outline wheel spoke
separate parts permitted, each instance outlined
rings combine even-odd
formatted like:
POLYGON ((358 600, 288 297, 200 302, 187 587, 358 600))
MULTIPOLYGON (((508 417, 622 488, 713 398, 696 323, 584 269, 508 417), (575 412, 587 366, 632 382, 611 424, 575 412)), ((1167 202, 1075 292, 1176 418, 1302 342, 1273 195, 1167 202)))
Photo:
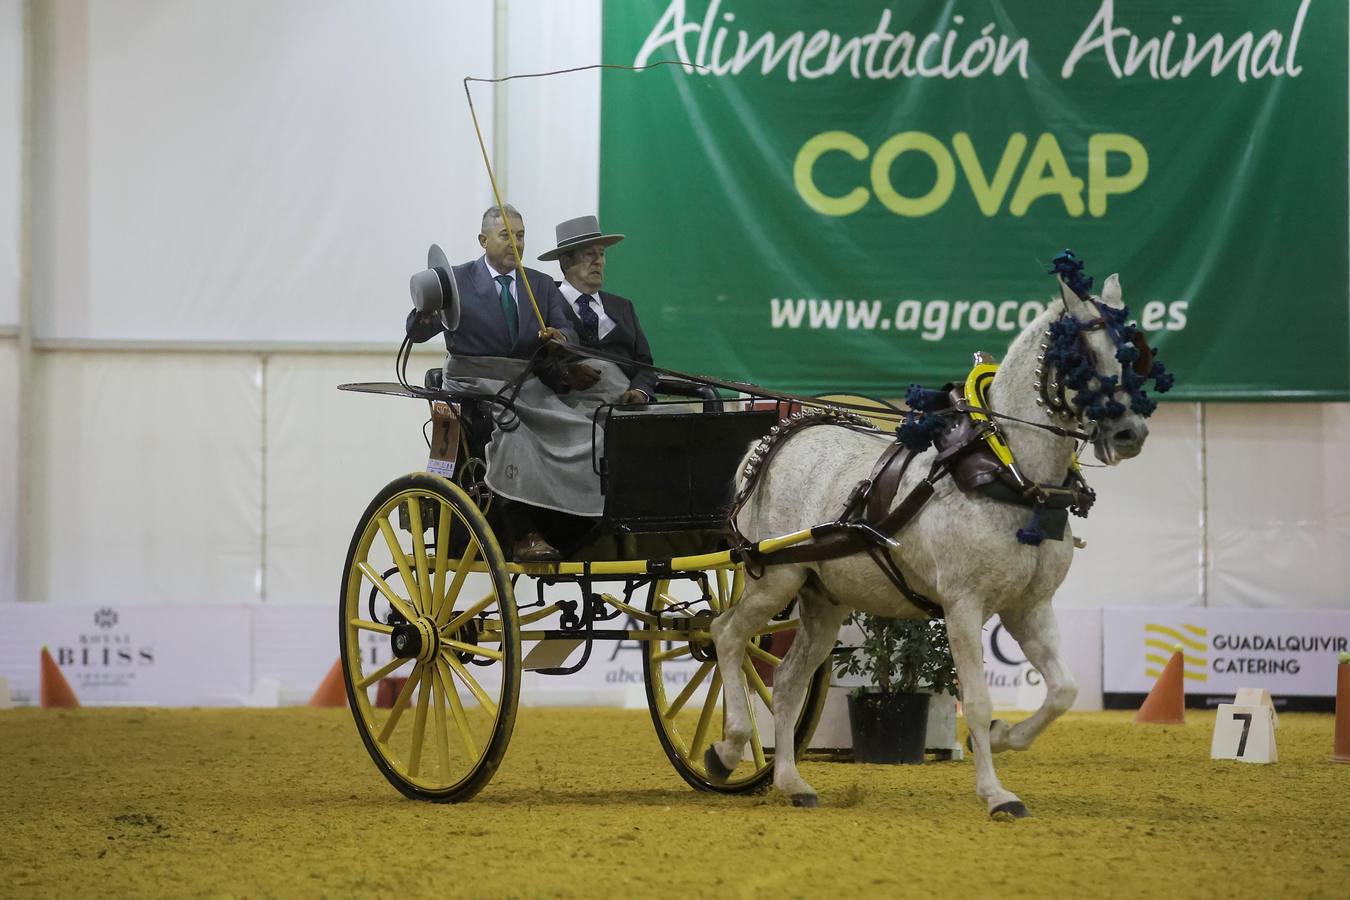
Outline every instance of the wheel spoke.
POLYGON ((656 582, 654 586, 654 596, 656 599, 656 610, 664 609, 670 605, 673 599, 666 593, 670 583, 668 579, 664 579, 656 582))
POLYGON ((417 711, 415 716, 409 765, 409 777, 416 777, 418 773, 425 731, 428 704, 431 692, 431 674, 430 667, 423 666, 417 711))
MULTIPOLYGON (((420 592, 413 576, 407 557, 400 544, 387 517, 381 517, 378 521, 378 525, 407 590, 411 602, 416 608, 420 596, 420 592)), ((416 615, 409 621, 417 619, 416 615)))
POLYGON ((421 680, 423 664, 419 662, 415 666, 395 701, 387 719, 377 738, 380 743, 387 743, 389 738, 410 702, 412 693, 417 684, 421 680))
MULTIPOLYGON (((468 621, 492 604, 497 596, 495 590, 486 595, 473 605, 457 615, 446 624, 438 624, 438 630, 445 633, 454 634, 468 621)), ((446 608, 448 609, 450 605, 447 601, 446 608)))
POLYGON ((431 614, 434 619, 441 605, 447 566, 450 536, 455 522, 453 510, 441 500, 436 529, 436 548, 434 562, 434 580, 431 592, 431 614))
POLYGON ((382 623, 353 618, 349 620, 349 625, 358 629, 372 631, 384 634, 392 634, 393 630, 392 626, 382 623))
POLYGON ((669 650, 652 655, 652 662, 657 663, 662 663, 674 659, 690 655, 693 652, 687 643, 669 650))
POLYGON ((726 570, 720 569, 716 571, 717 589, 711 600, 712 607, 714 612, 720 612, 726 607, 726 603, 729 598, 728 589, 728 583, 726 575, 726 570))
POLYGON ((708 732, 721 690, 722 682, 720 672, 715 672, 711 686, 699 717, 694 736, 694 742, 690 752, 691 762, 698 766, 702 766, 701 752, 706 741, 708 732))
POLYGON ((800 628, 800 619, 791 619, 778 622, 771 622, 760 630, 756 635, 759 636, 800 628))
POLYGON ((762 769, 766 764, 766 760, 753 707, 749 707, 750 721, 750 740, 754 765, 756 769, 762 769))
POLYGON ((437 674, 450 701, 452 713, 462 742, 470 760, 476 760, 480 754, 461 700, 456 689, 449 669, 444 662, 437 660, 437 674))
POLYGON ((448 664, 450 668, 470 690, 483 708, 491 717, 495 718, 497 714, 497 707, 483 688, 457 658, 442 649, 441 658, 448 664))
POLYGON ((430 615, 432 608, 432 598, 430 594, 430 580, 424 536, 425 530, 421 514, 421 498, 408 498, 405 502, 408 508, 409 524, 412 533, 415 565, 415 579, 420 599, 419 610, 424 614, 430 615))
POLYGON ((384 579, 366 561, 362 561, 357 564, 359 569, 366 578, 370 580, 396 611, 409 622, 415 622, 419 617, 409 606, 407 602, 397 595, 384 579))
POLYGON ((413 658, 407 657, 405 658, 397 658, 364 678, 357 682, 354 687, 359 690, 365 689, 371 684, 375 682, 409 662, 413 658))
POLYGON ((436 742, 442 780, 448 782, 450 778, 449 740, 447 727, 446 706, 448 702, 448 695, 444 700, 436 696, 438 687, 441 694, 448 694, 445 685, 440 682, 439 671, 439 666, 436 671, 428 676, 433 685, 432 693, 435 706, 436 727, 435 732, 436 742))
POLYGON ((504 655, 502 651, 463 642, 442 638, 441 642, 443 646, 463 652, 499 661, 504 661, 504 655))
POLYGON ((692 696, 701 682, 711 672, 715 670, 716 665, 714 661, 708 660, 703 663, 685 687, 662 715, 667 719, 673 719, 680 711, 692 696))
POLYGON ((445 619, 453 609, 455 602, 480 549, 476 538, 472 538, 459 561, 452 581, 444 596, 440 601, 435 618, 438 628, 442 625, 445 619))
POLYGON ((772 700, 770 691, 751 662, 747 659, 742 662, 742 669, 746 676, 748 685, 753 688, 755 692, 770 710, 772 710, 772 700))
POLYGON ((782 659, 772 654, 758 646, 753 639, 747 646, 747 652, 752 656, 775 667, 781 664, 782 659))

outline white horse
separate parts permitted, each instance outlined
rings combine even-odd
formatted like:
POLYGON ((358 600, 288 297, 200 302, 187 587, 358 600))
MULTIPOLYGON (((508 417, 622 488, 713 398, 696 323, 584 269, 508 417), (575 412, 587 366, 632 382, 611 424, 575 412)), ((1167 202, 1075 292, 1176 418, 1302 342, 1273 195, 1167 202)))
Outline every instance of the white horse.
MULTIPOLYGON (((888 550, 912 588, 939 603, 944 612, 976 769, 976 792, 991 814, 1029 815, 1018 797, 999 782, 990 753, 1025 748, 1073 703, 1078 689, 1061 656, 1051 598, 1069 570, 1074 545, 1068 528, 1062 541, 1047 540, 1037 546, 1020 543, 1015 533, 1028 519, 1029 509, 961 491, 946 477, 921 512, 899 534, 900 550, 888 550), (991 703, 984 676, 981 628, 995 613, 1045 679, 1046 700, 1030 717, 1011 726, 1000 720, 991 724, 991 703)), ((843 620, 855 609, 886 617, 909 618, 922 616, 864 552, 832 560, 767 566, 762 578, 748 581, 743 599, 712 624, 727 713, 725 736, 704 755, 710 772, 735 769, 753 725, 741 666, 747 640, 797 596, 801 627, 776 676, 772 700, 775 729, 774 785, 800 806, 817 806, 817 793, 799 774, 794 756, 793 731, 811 674, 828 658, 843 620)), ((753 541, 786 534, 837 518, 854 486, 867 477, 891 438, 823 424, 793 433, 763 468, 759 484, 735 520, 743 535, 753 541)), ((1088 422, 1079 408, 1055 422, 1038 401, 1037 368, 1047 327, 1066 312, 1086 325, 1101 320, 1099 310, 1059 282, 1062 298, 1014 339, 988 390, 988 407, 999 413, 1036 423, 1070 425, 1076 413, 1101 462, 1111 465, 1140 453, 1148 431, 1143 417, 1128 407, 1119 417, 1088 422)), ((1031 482, 1062 484, 1076 446, 1073 439, 1005 420, 1002 427, 1022 472, 1031 482)), ((1115 343, 1104 327, 1082 332, 1093 364, 1102 376, 1122 376, 1115 343)), ((935 451, 931 449, 912 460, 891 508, 927 473, 935 451)), ((1098 302, 1117 310, 1123 308, 1118 276, 1106 280, 1098 302)))

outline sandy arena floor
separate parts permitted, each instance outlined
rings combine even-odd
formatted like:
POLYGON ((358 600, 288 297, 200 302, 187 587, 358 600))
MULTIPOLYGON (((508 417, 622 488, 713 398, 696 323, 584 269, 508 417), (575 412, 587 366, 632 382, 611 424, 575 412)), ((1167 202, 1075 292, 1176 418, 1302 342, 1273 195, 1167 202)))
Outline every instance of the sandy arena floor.
POLYGON ((484 792, 466 805, 442 806, 405 800, 377 774, 345 710, 16 710, 0 712, 0 801, 6 827, 0 842, 0 896, 190 896, 687 897, 1027 896, 1346 897, 1350 891, 1350 766, 1330 764, 1332 717, 1286 714, 1278 734, 1281 762, 1269 767, 1208 760, 1212 715, 1192 713, 1188 727, 1135 727, 1124 713, 1077 714, 1058 722, 1031 752, 999 756, 1000 776, 1028 804, 1036 818, 1010 823, 990 822, 974 795, 970 761, 895 768, 808 760, 802 772, 821 791, 822 808, 796 811, 778 796, 723 797, 692 792, 667 765, 645 711, 522 709, 502 770, 484 792))

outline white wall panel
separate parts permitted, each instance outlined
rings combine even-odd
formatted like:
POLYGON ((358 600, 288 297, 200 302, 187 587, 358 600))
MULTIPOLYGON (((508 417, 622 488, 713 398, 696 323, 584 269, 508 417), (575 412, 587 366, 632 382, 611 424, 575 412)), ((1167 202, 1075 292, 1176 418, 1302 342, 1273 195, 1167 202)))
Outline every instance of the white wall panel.
POLYGON ((17 431, 18 395, 15 387, 18 375, 16 340, 0 338, 0 603, 12 601, 19 597, 17 579, 18 497, 17 471, 14 462, 17 457, 17 431))
MULTIPOLYGON (((564 220, 599 211, 600 71, 594 70, 506 83, 506 111, 510 123, 507 134, 506 194, 526 218, 527 236, 526 264, 562 278, 557 263, 539 263, 538 254, 556 246, 555 225, 564 220)), ((512 0, 509 4, 507 74, 534 73, 601 63, 600 1, 590 0, 562 4, 540 0, 512 0)), ((623 233, 623 223, 601 222, 606 231, 623 233)), ((476 85, 474 97, 487 94, 489 85, 476 85)), ((622 285, 612 289, 623 294, 622 285)))
POLYGON ((39 468, 33 480, 33 599, 59 603, 151 603, 192 604, 248 601, 256 598, 260 556, 261 428, 257 360, 248 357, 65 352, 42 354, 36 358, 34 456, 39 468))
MULTIPOLYGON (((1201 537, 1199 522, 1200 492, 1199 443, 1195 404, 1162 404, 1149 421, 1150 432, 1142 455, 1109 468, 1084 467, 1087 480, 1097 493, 1097 501, 1087 520, 1071 518, 1074 533, 1087 541, 1087 548, 1077 551, 1069 575, 1054 601, 1063 607, 1116 607, 1191 606, 1200 604, 1199 568, 1201 537)), ((1084 455, 1084 463, 1097 462, 1091 450, 1084 455)))
POLYGON ((18 309, 22 139, 24 43, 23 34, 23 0, 0 0, 0 328, 16 325, 19 318, 18 309))
MULTIPOLYGON (((486 181, 463 101, 462 74, 491 71, 491 4, 423 1, 391 4, 278 0, 68 2, 43 9, 42 71, 49 84, 41 105, 41 137, 48 152, 41 168, 36 328, 41 337, 315 340, 365 341, 401 337, 399 312, 407 307, 407 280, 434 239, 454 246, 467 210, 481 211, 486 181)), ((476 226, 463 239, 466 253, 475 248, 476 226)), ((490 117, 491 95, 479 101, 490 117)))
POLYGON ((1208 495, 1211 562, 1209 599, 1211 606, 1241 607, 1350 608, 1350 476, 1345 465, 1350 456, 1350 404, 1209 404, 1206 410, 1209 459, 1208 495))
MULTIPOLYGON (((425 468, 427 451, 420 427, 427 417, 426 403, 409 399, 336 391, 338 383, 393 380, 393 346, 387 359, 368 356, 272 356, 267 362, 267 558, 265 599, 268 604, 322 604, 335 609, 348 544, 362 512, 380 489, 395 477, 425 468)), ((419 353, 410 367, 410 377, 421 384, 421 372, 440 363, 444 353, 419 353)))

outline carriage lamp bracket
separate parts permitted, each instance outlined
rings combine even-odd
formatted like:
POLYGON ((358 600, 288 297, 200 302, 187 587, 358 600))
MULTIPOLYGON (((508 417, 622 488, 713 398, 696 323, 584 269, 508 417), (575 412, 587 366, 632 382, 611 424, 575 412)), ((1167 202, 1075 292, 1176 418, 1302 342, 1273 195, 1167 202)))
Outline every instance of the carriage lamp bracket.
MULTIPOLYGON (((439 520, 439 504, 430 498, 422 497, 419 501, 424 534, 427 528, 436 528, 439 520)), ((398 509, 399 526, 402 530, 411 534, 411 524, 406 504, 400 503, 398 509)), ((421 539, 421 534, 413 537, 421 539)))

